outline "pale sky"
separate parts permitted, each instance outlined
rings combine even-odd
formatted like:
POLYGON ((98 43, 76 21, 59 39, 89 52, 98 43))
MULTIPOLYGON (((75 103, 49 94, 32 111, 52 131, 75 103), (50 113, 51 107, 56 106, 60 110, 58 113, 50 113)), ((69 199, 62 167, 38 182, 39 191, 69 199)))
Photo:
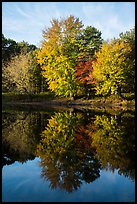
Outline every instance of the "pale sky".
POLYGON ((18 42, 19 42, 24 40, 30 44, 34 44, 39 47, 40 43, 42 39, 42 30, 46 27, 51 27, 50 21, 52 18, 59 19, 62 17, 67 17, 71 15, 77 16, 81 22, 86 26, 92 26, 98 29, 102 33, 102 37, 104 40, 111 39, 115 37, 117 38, 121 32, 125 32, 131 30, 135 25, 135 2, 2 2, 2 32, 6 38, 10 38, 18 42))

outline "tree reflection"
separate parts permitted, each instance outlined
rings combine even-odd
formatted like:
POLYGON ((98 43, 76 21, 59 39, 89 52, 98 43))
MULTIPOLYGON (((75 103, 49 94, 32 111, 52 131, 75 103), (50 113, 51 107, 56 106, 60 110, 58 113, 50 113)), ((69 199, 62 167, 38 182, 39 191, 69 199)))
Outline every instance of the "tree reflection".
POLYGON ((84 126, 81 125, 83 120, 83 115, 79 113, 74 112, 72 113, 66 111, 62 113, 57 113, 49 120, 49 124, 42 133, 42 138, 40 143, 37 148, 37 154, 42 158, 41 163, 42 171, 42 175, 45 179, 50 181, 50 187, 53 189, 58 187, 61 190, 65 189, 68 193, 78 189, 82 183, 84 181, 88 183, 93 181, 100 176, 100 164, 97 158, 95 158, 95 150, 91 146, 91 142, 89 137, 85 133, 84 126))
POLYGON ((5 113, 1 116, 3 116, 2 121, 2 128, 3 126, 2 133, 2 155, 3 153, 2 162, 2 166, 6 164, 11 164, 16 161, 23 162, 27 161, 29 159, 34 159, 35 157, 35 151, 37 144, 38 143, 40 139, 41 127, 41 114, 39 113, 18 112, 17 112, 15 113, 5 113))
POLYGON ((103 116, 96 115, 96 118, 93 124, 88 125, 88 133, 92 139, 92 147, 96 148, 97 154, 97 158, 102 161, 101 162, 103 167, 112 171, 114 171, 114 169, 118 169, 119 174, 122 174, 132 179, 136 178, 135 177, 135 171, 134 173, 135 165, 135 137, 134 116, 130 117, 130 116, 125 117, 121 115, 119 116, 112 116, 101 115, 103 116), (96 126, 93 130, 93 125, 96 126))
POLYGON ((117 169, 119 173, 124 175, 134 180, 135 176, 135 131, 134 114, 122 113, 122 112, 117 115, 84 111, 69 111, 56 112, 51 117, 49 114, 37 112, 35 113, 24 112, 4 113, 2 116, 2 160, 2 166, 6 164, 11 164, 16 161, 24 162, 29 159, 33 159, 38 155, 41 159, 40 163, 42 170, 42 177, 50 182, 50 187, 53 189, 57 188, 70 192, 78 189, 83 182, 89 183, 94 181, 100 177, 100 170, 103 168, 113 171, 117 169))

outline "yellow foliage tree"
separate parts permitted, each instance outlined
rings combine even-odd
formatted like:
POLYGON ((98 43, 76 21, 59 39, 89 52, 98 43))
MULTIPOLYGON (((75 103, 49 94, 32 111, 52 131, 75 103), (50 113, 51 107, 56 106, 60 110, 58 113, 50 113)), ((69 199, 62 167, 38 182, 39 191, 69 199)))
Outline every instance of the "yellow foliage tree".
POLYGON ((43 32, 43 40, 41 49, 37 52, 37 58, 38 62, 41 66, 43 75, 46 79, 48 83, 49 87, 51 91, 55 92, 56 95, 68 96, 72 97, 79 93, 80 91, 80 86, 76 80, 75 73, 75 69, 78 53, 78 49, 80 45, 78 45, 77 40, 78 37, 81 30, 83 26, 79 19, 74 17, 75 16, 71 16, 66 19, 63 19, 63 17, 60 21, 53 19, 51 22, 52 26, 44 31, 43 32))
POLYGON ((132 79, 132 83, 134 83, 134 72, 132 71, 134 66, 134 62, 130 57, 132 53, 132 48, 129 43, 122 40, 118 40, 114 39, 107 43, 103 43, 102 48, 96 53, 95 54, 97 60, 93 62, 93 75, 97 82, 96 84, 95 91, 96 89, 96 94, 106 95, 111 94, 120 94, 121 96, 121 89, 125 87, 124 86, 128 84, 130 87, 131 83, 131 79, 132 79))
POLYGON ((3 75, 4 75, 6 79, 7 85, 8 87, 8 83, 14 85, 12 86, 16 86, 16 90, 19 92, 26 93, 30 93, 35 91, 35 81, 34 76, 33 61, 30 53, 25 53, 23 52, 18 55, 14 56, 3 68, 3 75))

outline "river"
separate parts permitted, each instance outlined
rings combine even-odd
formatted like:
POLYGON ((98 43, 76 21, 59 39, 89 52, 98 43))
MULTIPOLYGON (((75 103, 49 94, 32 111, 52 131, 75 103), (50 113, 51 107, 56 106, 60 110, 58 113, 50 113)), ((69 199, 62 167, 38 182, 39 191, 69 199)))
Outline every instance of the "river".
POLYGON ((79 109, 75 108, 62 109, 46 108, 43 110, 26 110, 4 109, 2 112, 2 202, 135 202, 135 112, 131 110, 98 110, 79 109))

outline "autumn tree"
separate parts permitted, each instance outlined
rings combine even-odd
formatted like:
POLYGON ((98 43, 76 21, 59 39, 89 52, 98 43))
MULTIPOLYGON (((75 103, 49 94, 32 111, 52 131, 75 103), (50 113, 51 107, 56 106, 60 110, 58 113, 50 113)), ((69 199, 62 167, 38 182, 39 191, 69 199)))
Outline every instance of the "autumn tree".
POLYGON ((93 73, 92 75, 93 70, 92 63, 94 59, 95 61, 95 52, 99 50, 102 44, 103 39, 101 37, 101 32, 94 27, 90 26, 87 26, 82 32, 79 38, 80 41, 82 46, 78 57, 78 61, 76 67, 76 77, 78 81, 82 84, 83 84, 84 88, 85 95, 89 96, 92 91, 93 94, 93 89, 95 81, 94 80, 93 73))
POLYGON ((6 78, 3 72, 3 70, 5 66, 6 63, 9 62, 12 56, 15 55, 15 54, 17 50, 17 44, 14 40, 10 39, 7 39, 2 33, 2 91, 4 92, 8 91, 7 83, 6 78))
POLYGON ((94 77, 92 71, 93 73, 93 69, 92 64, 93 60, 91 59, 87 60, 89 61, 80 61, 76 67, 75 66, 76 70, 76 78, 80 84, 82 84, 84 87, 84 95, 88 98, 89 98, 91 91, 93 94, 93 90, 92 88, 94 87, 95 81, 94 77))
POLYGON ((80 92, 80 87, 78 83, 77 81, 76 83, 75 70, 76 62, 78 55, 79 43, 78 45, 77 39, 81 31, 83 26, 79 19, 74 17, 75 16, 71 16, 66 19, 57 20, 53 19, 51 22, 52 26, 44 31, 43 32, 43 40, 41 49, 38 53, 37 57, 38 61, 42 67, 42 72, 43 76, 47 79, 49 87, 50 90, 55 92, 56 95, 67 96, 73 97, 74 96, 80 92))
MULTIPOLYGON (((6 77, 9 75, 5 74, 9 71, 4 69, 9 66, 11 60, 16 56, 20 55, 22 53, 33 53, 36 48, 38 48, 34 45, 32 45, 24 41, 20 42, 17 42, 9 38, 6 38, 2 33, 2 91, 5 92, 11 91, 15 91, 16 86, 14 82, 11 80, 13 79, 9 80, 7 79, 10 77, 6 77)), ((38 67, 37 70, 38 72, 38 67)))
POLYGON ((55 92, 57 95, 68 96, 72 97, 80 94, 84 91, 85 93, 85 87, 81 86, 81 82, 75 73, 76 73, 78 68, 82 65, 83 70, 84 69, 84 65, 87 66, 87 64, 78 64, 82 62, 85 63, 85 62, 90 63, 90 59, 93 58, 94 52, 98 50, 102 42, 101 33, 96 28, 89 26, 83 29, 83 25, 81 21, 73 16, 71 16, 66 19, 56 20, 54 19, 51 21, 52 27, 47 29, 43 32, 43 41, 41 49, 38 53, 38 61, 42 67, 42 71, 43 75, 47 80, 49 85, 49 89, 55 92))
POLYGON ((120 35, 120 39, 124 41, 124 42, 128 42, 130 44, 131 48, 131 50, 130 55, 127 56, 132 63, 131 64, 131 68, 128 73, 128 79, 129 83, 125 84, 125 86, 123 88, 125 92, 134 92, 135 90, 135 27, 131 29, 129 29, 131 30, 124 33, 121 33, 120 35))
POLYGON ((95 54, 96 60, 93 64, 93 74, 96 81, 96 85, 95 90, 96 90, 96 94, 100 94, 105 96, 111 94, 117 94, 121 95, 121 89, 126 85, 130 86, 131 81, 130 77, 134 78, 134 74, 132 71, 134 66, 134 62, 130 57, 132 53, 132 48, 129 43, 119 39, 114 39, 109 42, 105 43, 103 43, 102 48, 95 54))
MULTIPOLYGON (((11 86, 16 87, 16 90, 19 92, 26 93, 30 93, 35 92, 35 87, 34 70, 32 64, 32 57, 30 53, 22 53, 19 55, 17 55, 12 58, 3 68, 3 74, 5 78, 5 84, 6 82, 7 86, 11 86)), ((10 90, 11 87, 9 87, 10 90)))

